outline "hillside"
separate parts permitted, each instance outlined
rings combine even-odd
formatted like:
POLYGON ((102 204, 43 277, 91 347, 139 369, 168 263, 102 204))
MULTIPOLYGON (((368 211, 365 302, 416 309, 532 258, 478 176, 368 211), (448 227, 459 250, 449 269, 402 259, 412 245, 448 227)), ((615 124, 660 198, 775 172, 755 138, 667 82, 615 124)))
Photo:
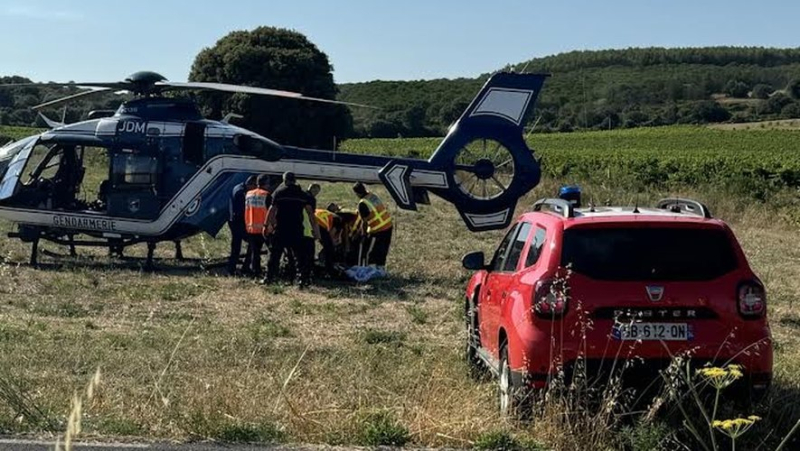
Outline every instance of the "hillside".
MULTIPOLYGON (((620 50, 576 51, 534 59, 509 66, 504 70, 550 73, 532 121, 537 121, 535 131, 542 132, 582 129, 602 130, 678 124, 735 123, 800 118, 800 49, 785 49, 745 47, 708 47, 704 48, 635 48, 620 50)), ((339 85, 339 100, 376 105, 380 110, 353 108, 353 127, 349 137, 410 137, 441 136, 466 107, 489 75, 483 74, 472 78, 444 79, 412 81, 376 81, 339 85)), ((41 125, 30 106, 75 92, 74 91, 44 86, 10 88, 0 92, 0 124, 22 126, 41 125)), ((107 95, 71 104, 65 113, 68 123, 81 119, 92 109, 116 108, 123 98, 107 95)), ((26 83, 31 81, 18 76, 0 77, 0 83, 26 83)), ((58 119, 64 112, 57 109, 46 113, 58 119)))
MULTIPOLYGON (((797 89, 786 89, 800 74, 800 49, 781 49, 725 47, 671 49, 655 48, 572 52, 530 60, 505 68, 519 71, 551 73, 539 102, 536 131, 570 131, 574 129, 603 129, 644 126, 773 120, 800 117, 800 104, 795 102, 797 89)), ((354 111, 356 136, 388 137, 440 135, 474 95, 489 74, 472 79, 395 82, 378 81, 340 85, 341 100, 369 103, 381 107, 380 111, 354 111)))

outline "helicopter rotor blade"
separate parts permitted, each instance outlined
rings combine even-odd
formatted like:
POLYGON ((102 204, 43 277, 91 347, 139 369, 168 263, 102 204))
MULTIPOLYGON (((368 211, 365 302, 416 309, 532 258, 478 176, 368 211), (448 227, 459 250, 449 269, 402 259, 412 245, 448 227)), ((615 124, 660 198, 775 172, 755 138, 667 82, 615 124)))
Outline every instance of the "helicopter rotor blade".
POLYGON ((108 88, 91 88, 90 90, 81 92, 68 96, 63 97, 53 100, 31 107, 33 110, 38 111, 45 108, 56 106, 64 104, 86 97, 102 93, 108 92, 112 89, 108 88))
POLYGON ((156 95, 162 92, 183 90, 216 91, 234 93, 239 93, 279 97, 364 108, 379 109, 373 106, 358 103, 348 102, 305 96, 300 93, 274 89, 207 82, 172 82, 164 80, 162 76, 155 75, 160 77, 160 81, 149 81, 129 80, 121 82, 104 82, 36 83, 0 84, 0 89, 9 88, 32 87, 56 87, 90 89, 91 91, 78 93, 33 107, 34 110, 53 106, 99 92, 111 90, 116 92, 123 91, 146 95, 156 95))
POLYGON ((41 88, 55 88, 59 87, 68 88, 75 88, 86 89, 103 88, 121 90, 129 90, 133 84, 126 82, 72 82, 68 83, 46 82, 44 83, 22 83, 0 84, 0 89, 9 88, 34 87, 41 88))
POLYGON ((269 96, 280 97, 343 105, 375 109, 379 108, 363 104, 311 97, 305 96, 299 93, 288 91, 247 86, 233 85, 221 83, 199 82, 158 82, 154 85, 157 87, 163 86, 162 90, 208 90, 269 96))

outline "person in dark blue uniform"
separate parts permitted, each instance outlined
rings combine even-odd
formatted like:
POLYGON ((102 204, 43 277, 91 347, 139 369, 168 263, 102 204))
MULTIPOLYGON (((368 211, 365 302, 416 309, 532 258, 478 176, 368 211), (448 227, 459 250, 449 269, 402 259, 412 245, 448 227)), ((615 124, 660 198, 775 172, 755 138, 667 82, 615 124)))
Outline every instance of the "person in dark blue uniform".
MULTIPOLYGON (((245 198, 247 191, 254 189, 256 186, 256 176, 250 176, 245 182, 237 185, 233 188, 231 197, 229 201, 229 219, 228 223, 231 233, 231 246, 227 269, 229 274, 233 275, 237 274, 237 267, 241 253, 242 241, 246 239, 245 218, 244 219, 245 205, 245 198)), ((242 267, 244 271, 251 266, 247 260, 251 253, 248 249, 246 260, 242 267)))
POLYGON ((272 205, 267 222, 268 233, 272 233, 272 247, 268 265, 267 275, 263 282, 268 284, 273 283, 277 280, 281 259, 284 251, 290 252, 294 255, 300 274, 300 286, 304 287, 310 283, 312 262, 307 258, 309 254, 306 246, 308 238, 317 239, 319 235, 319 230, 311 207, 313 202, 310 195, 297 184, 295 174, 291 172, 286 172, 283 177, 283 184, 273 194, 272 205))

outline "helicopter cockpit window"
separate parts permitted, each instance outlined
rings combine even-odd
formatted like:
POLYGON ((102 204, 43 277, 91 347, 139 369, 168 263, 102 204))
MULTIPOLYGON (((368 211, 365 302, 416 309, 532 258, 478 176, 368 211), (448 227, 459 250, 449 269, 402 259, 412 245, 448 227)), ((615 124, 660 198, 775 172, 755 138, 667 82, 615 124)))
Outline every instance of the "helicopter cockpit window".
POLYGON ((26 165, 30 153, 38 137, 34 136, 6 146, 0 149, 0 175, 2 175, 2 181, 0 181, 0 200, 4 200, 9 198, 14 195, 20 178, 26 165))
POLYGON ((8 143, 0 149, 0 162, 12 159, 15 156, 27 145, 31 143, 38 136, 33 136, 14 142, 8 143))
POLYGON ((131 185, 142 186, 155 186, 157 182, 157 159, 146 155, 131 154, 119 154, 114 157, 113 172, 113 186, 131 185))
POLYGON ((39 179, 49 180, 54 178, 61 163, 63 150, 53 145, 49 146, 40 144, 35 146, 28 160, 22 182, 26 185, 31 185, 39 179))

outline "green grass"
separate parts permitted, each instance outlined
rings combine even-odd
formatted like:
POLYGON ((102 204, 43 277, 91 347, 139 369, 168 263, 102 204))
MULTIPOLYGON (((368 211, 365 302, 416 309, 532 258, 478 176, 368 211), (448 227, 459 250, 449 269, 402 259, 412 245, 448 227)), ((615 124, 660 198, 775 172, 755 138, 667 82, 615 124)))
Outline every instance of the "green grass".
POLYGON ((391 411, 382 410, 365 414, 360 420, 358 435, 358 443, 365 446, 394 446, 401 447, 410 441, 410 435, 408 430, 396 417, 391 411))
MULTIPOLYGON (((0 137, 8 138, 15 141, 34 134, 41 133, 45 129, 32 128, 28 127, 10 126, 6 126, 2 125, 0 128, 0 137)), ((0 139, 0 145, 5 143, 0 139)))

